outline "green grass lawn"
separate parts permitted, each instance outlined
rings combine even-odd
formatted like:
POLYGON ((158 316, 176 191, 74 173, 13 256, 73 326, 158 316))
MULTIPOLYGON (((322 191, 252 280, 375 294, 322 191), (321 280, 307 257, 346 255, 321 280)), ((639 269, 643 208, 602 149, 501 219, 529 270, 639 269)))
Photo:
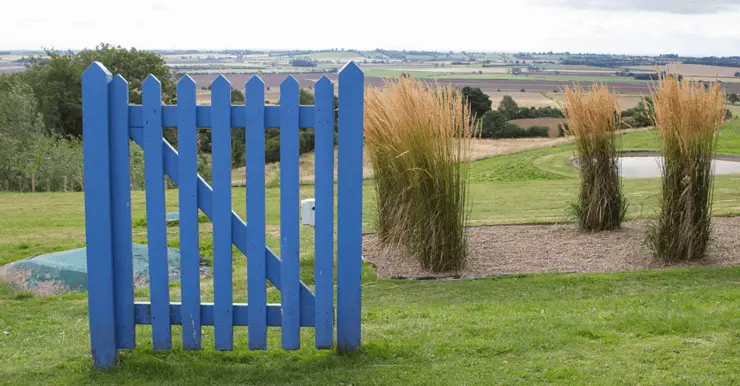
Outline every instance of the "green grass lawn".
MULTIPOLYGON (((204 351, 184 353, 178 344, 179 328, 174 328, 174 351, 153 352, 149 327, 138 328, 139 349, 123 352, 121 366, 111 371, 91 371, 85 293, 41 298, 0 286, 0 384, 326 384, 525 384, 540 383, 585 384, 726 384, 740 383, 740 268, 692 269, 606 274, 523 275, 512 277, 459 281, 399 281, 378 279, 369 265, 363 268, 363 350, 350 356, 312 349, 312 331, 305 329, 302 350, 286 353, 279 349, 279 330, 271 328, 268 352, 248 352, 246 328, 235 329, 235 352, 217 352, 212 349, 212 328, 204 328, 204 351)), ((472 224, 518 223, 538 221, 570 221, 564 209, 576 197, 578 186, 577 171, 567 163, 572 144, 486 159, 471 164, 472 224)), ((1 194, 0 202, 0 264, 47 252, 84 246, 83 195, 78 193, 1 194)), ((630 218, 652 217, 657 211, 658 179, 625 180, 625 191, 630 199, 630 218)), ((740 176, 718 176, 716 182, 715 215, 730 215, 740 213, 740 176)), ((279 246, 279 188, 267 189, 268 244, 277 251, 279 246)), ((311 286, 313 273, 313 230, 301 227, 302 279, 311 286)), ((628 133, 619 138, 623 150, 655 150, 657 141, 654 131, 628 133)), ((146 243, 143 192, 132 192, 133 240, 146 243)), ((740 154, 740 123, 734 122, 723 129, 718 151, 727 154, 740 154)), ((246 302, 246 263, 242 254, 234 253, 234 301, 246 302)), ((364 196, 364 229, 373 230, 374 194, 371 181, 367 181, 364 196)), ((201 251, 206 258, 211 256, 211 225, 201 223, 201 251)), ((244 188, 234 188, 234 210, 245 215, 244 188)), ((167 209, 177 211, 177 190, 167 191, 167 209)), ((177 246, 178 227, 168 227, 169 245, 177 246)), ((203 301, 213 299, 209 281, 203 285, 203 301)), ((313 186, 301 187, 301 197, 313 196, 313 186)), ((172 300, 179 299, 179 287, 172 285, 172 300)), ((275 302, 280 294, 270 288, 268 297, 275 302)), ((137 299, 147 299, 146 289, 136 291, 137 299)))
MULTIPOLYGON (((138 349, 122 352, 122 365, 111 371, 90 371, 85 294, 46 298, 30 298, 5 289, 0 292, 0 383, 9 385, 50 384, 294 384, 298 385, 369 384, 540 384, 708 384, 729 385, 740 381, 740 268, 637 272, 625 274, 537 275, 464 281, 375 281, 364 284, 363 349, 350 357, 312 349, 312 335, 308 329, 303 334, 303 349, 291 353, 279 350, 279 332, 271 327, 268 352, 251 352, 246 349, 246 328, 235 329, 235 352, 217 352, 212 349, 212 328, 204 328, 204 351, 183 352, 176 338, 173 351, 158 352, 151 350, 150 327, 138 327, 138 349)), ((179 337, 179 328, 174 328, 174 336, 179 337)))

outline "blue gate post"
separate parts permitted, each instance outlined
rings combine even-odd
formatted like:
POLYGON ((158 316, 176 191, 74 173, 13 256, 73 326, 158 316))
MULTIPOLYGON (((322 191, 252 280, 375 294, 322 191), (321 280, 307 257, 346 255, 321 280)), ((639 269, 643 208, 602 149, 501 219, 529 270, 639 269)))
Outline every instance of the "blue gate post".
POLYGON ((339 72, 338 101, 339 112, 338 121, 338 167, 337 262, 337 349, 344 352, 359 350, 361 337, 361 300, 362 258, 362 191, 363 169, 363 128, 364 74, 354 62, 350 62, 339 72))
POLYGON ((113 261, 113 237, 111 199, 110 145, 109 114, 109 84, 112 78, 111 74, 100 62, 93 62, 85 71, 82 76, 84 187, 88 283, 88 307, 93 365, 96 369, 114 366, 118 360, 118 349, 116 343, 114 284, 113 261))

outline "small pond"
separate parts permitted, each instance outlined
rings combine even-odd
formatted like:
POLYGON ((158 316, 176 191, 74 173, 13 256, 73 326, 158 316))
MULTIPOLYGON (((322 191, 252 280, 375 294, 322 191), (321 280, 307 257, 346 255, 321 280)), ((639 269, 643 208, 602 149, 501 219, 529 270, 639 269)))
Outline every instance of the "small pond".
MULTIPOLYGON (((642 178, 661 177, 662 173, 661 166, 662 156, 621 156, 619 160, 621 176, 625 178, 642 178)), ((715 159, 713 162, 714 174, 740 174, 740 162, 727 160, 715 159)))

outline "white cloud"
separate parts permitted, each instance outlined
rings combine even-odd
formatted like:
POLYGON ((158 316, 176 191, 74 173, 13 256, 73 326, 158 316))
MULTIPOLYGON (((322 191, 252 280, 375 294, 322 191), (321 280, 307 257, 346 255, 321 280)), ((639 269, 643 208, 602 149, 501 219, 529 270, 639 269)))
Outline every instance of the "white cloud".
POLYGON ((740 10, 740 2, 737 0, 538 0, 539 4, 554 5, 559 5, 576 8, 586 8, 611 10, 651 11, 684 14, 711 14, 736 11, 740 10))
MULTIPOLYGON (((0 49, 37 49, 43 47, 54 47, 59 49, 92 47, 101 42, 145 49, 191 48, 196 49, 251 48, 259 49, 322 48, 347 48, 370 49, 377 48, 496 51, 550 51, 633 53, 675 53, 687 55, 737 55, 740 44, 739 12, 728 9, 716 13, 684 14, 629 7, 617 9, 600 9, 596 7, 573 7, 574 2, 590 0, 467 1, 463 2, 378 0, 371 2, 349 3, 345 0, 256 2, 221 0, 159 0, 155 5, 146 0, 129 0, 124 8, 118 4, 93 0, 72 0, 65 2, 38 0, 34 2, 13 1, 3 5, 5 14, 18 15, 0 22, 0 49)), ((727 3, 713 0, 712 4, 727 3)))

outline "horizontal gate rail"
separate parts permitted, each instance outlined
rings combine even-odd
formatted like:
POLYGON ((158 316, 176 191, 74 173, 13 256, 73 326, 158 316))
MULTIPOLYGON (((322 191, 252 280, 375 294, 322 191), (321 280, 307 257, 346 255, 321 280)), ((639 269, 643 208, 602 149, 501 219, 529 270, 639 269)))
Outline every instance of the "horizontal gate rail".
MULTIPOLYGON (((149 302, 136 302, 134 308, 134 313, 136 324, 148 325, 151 324, 151 306, 149 302)), ((238 303, 233 303, 233 326, 249 326, 248 319, 248 304, 238 303)), ((267 304, 267 326, 276 327, 281 327, 281 304, 267 304)), ((201 325, 206 325, 210 326, 214 325, 214 307, 213 303, 201 303, 200 310, 201 325)), ((169 312, 170 324, 175 325, 182 325, 181 302, 171 302, 169 312)), ((310 314, 302 314, 300 321, 301 327, 314 327, 313 318, 310 314)))
MULTIPOLYGON (((212 128, 211 121, 213 106, 204 105, 196 106, 196 127, 201 128, 212 128)), ((265 128, 275 128, 280 127, 280 119, 281 117, 280 106, 264 105, 265 113, 265 128)), ((247 119, 244 106, 232 105, 230 109, 231 121, 231 125, 232 129, 245 128, 247 119)), ((299 128, 314 128, 315 119, 314 118, 315 110, 314 106, 299 106, 299 128)), ((137 105, 129 105, 129 127, 134 128, 140 128, 144 126, 144 110, 143 106, 137 105)), ((162 108, 162 125, 165 127, 176 127, 178 110, 176 105, 164 105, 162 108)))

